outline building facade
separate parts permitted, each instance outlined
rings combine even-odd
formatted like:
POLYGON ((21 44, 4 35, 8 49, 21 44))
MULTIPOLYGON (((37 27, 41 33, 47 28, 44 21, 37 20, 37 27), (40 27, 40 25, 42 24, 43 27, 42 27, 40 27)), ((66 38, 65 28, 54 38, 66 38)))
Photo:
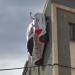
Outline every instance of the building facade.
MULTIPOLYGON (((50 27, 49 31, 50 29, 49 36, 49 42, 46 49, 44 56, 44 64, 46 65, 33 67, 28 68, 27 73, 22 75, 74 75, 75 73, 75 1, 73 0, 46 0, 46 1, 43 12, 46 16, 50 16, 51 17, 50 20, 50 27)), ((36 66, 32 64, 30 59, 29 58, 28 66, 36 66)))

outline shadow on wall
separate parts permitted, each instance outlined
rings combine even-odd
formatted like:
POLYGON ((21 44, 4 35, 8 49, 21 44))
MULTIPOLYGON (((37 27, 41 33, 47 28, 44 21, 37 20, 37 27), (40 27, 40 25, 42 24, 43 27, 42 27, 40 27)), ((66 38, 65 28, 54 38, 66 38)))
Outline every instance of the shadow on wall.
POLYGON ((46 29, 48 33, 48 37, 47 40, 48 38, 48 43, 47 43, 45 48, 47 49, 44 49, 43 58, 43 63, 44 65, 49 64, 50 64, 52 63, 51 59, 52 61, 51 53, 52 41, 51 26, 51 20, 50 16, 46 16, 47 24, 47 25, 46 29))

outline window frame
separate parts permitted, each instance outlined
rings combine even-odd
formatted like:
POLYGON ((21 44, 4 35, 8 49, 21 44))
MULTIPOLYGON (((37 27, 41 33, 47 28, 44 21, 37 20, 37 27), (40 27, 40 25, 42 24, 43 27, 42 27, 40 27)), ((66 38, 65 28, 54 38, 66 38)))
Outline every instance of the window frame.
POLYGON ((69 22, 69 26, 70 28, 69 32, 70 36, 69 34, 70 38, 70 41, 74 41, 75 43, 75 23, 71 22, 69 22))

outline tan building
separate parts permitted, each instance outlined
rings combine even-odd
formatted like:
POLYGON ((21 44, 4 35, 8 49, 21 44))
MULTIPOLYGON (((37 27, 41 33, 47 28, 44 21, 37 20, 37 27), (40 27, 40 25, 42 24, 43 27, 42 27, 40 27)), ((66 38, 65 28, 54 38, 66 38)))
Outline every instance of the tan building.
MULTIPOLYGON (((44 7, 44 11, 43 11, 46 16, 51 16, 50 32, 49 35, 50 36, 49 39, 50 39, 47 47, 46 50, 44 57, 44 64, 46 64, 46 65, 38 67, 36 67, 28 68, 27 72, 28 73, 24 75, 75 75, 75 0, 46 0, 46 3, 44 7)), ((28 66, 33 66, 30 62, 31 62, 29 59, 29 62, 28 66)))

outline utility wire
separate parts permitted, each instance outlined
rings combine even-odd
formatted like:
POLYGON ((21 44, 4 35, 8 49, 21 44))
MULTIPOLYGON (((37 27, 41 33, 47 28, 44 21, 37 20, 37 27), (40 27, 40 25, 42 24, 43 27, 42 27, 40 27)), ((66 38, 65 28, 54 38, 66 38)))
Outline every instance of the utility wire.
POLYGON ((28 68, 39 67, 48 66, 53 67, 54 66, 58 66, 64 68, 66 68, 75 69, 75 67, 71 67, 63 65, 57 64, 47 64, 45 65, 39 65, 38 67, 38 65, 27 67, 14 68, 2 69, 0 69, 0 71, 5 71, 12 70, 16 70, 28 68))
POLYGON ((21 68, 12 68, 4 69, 0 69, 0 71, 3 71, 14 70, 24 69, 24 67, 19 67, 21 68))

